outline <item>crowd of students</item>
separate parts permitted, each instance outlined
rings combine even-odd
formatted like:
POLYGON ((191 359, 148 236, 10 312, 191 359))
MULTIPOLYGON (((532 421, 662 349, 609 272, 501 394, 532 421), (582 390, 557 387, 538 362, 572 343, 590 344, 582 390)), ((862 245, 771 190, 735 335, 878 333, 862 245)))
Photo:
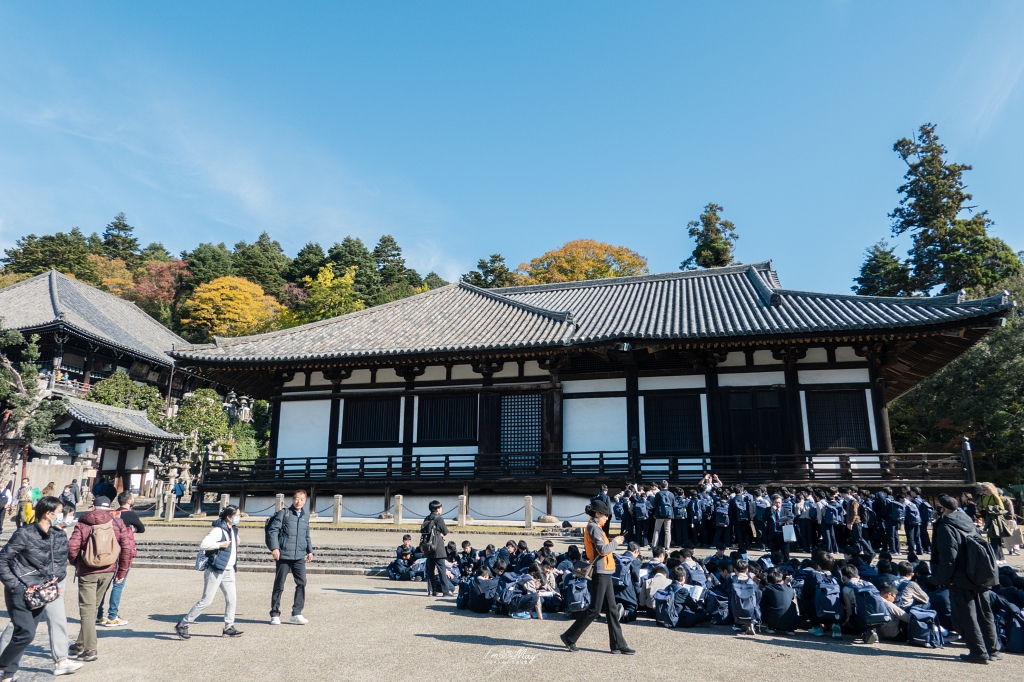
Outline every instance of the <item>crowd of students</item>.
MULTIPOLYGON (((626 539, 641 545, 712 547, 722 544, 736 546, 741 550, 780 551, 786 561, 792 548, 809 554, 818 545, 834 553, 847 546, 859 547, 863 553, 886 552, 896 556, 910 551, 919 555, 931 552, 930 525, 935 520, 935 509, 917 486, 885 487, 872 492, 857 486, 795 489, 783 487, 770 494, 763 486, 748 491, 742 485, 724 486, 715 475, 708 475, 694 489, 671 488, 668 483, 629 486, 609 501, 606 486, 597 497, 609 503, 626 539)), ((1011 553, 1020 552, 1019 545, 1010 543, 1014 515, 1013 500, 989 482, 979 485, 978 503, 970 493, 962 494, 959 504, 987 534, 999 561, 1004 560, 1004 548, 1011 553)))
MULTIPOLYGON (((917 554, 932 550, 929 526, 941 514, 968 527, 992 556, 992 571, 998 571, 998 585, 991 589, 971 589, 985 601, 974 613, 972 632, 964 635, 971 652, 964 659, 979 662, 1001 658, 1000 649, 1024 654, 1024 578, 996 558, 995 547, 980 540, 985 519, 975 506, 957 510, 958 503, 946 495, 939 515, 917 490, 881 490, 874 495, 852 488, 799 492, 782 490, 770 496, 761 488, 748 493, 740 487, 713 487, 684 497, 656 485, 615 496, 611 508, 596 495, 588 509, 613 509, 624 529, 623 551, 610 554, 616 623, 651 617, 665 627, 730 626, 739 634, 808 632, 814 636, 838 639, 851 635, 867 645, 884 639, 935 648, 960 637, 953 605, 962 590, 949 568, 940 578, 917 554), (634 515, 637 509, 673 508, 680 499, 686 502, 678 525, 660 524, 659 530, 682 547, 654 545, 649 558, 641 557, 642 546, 661 536, 634 515), (789 557, 789 544, 807 542, 810 558, 799 560, 789 557), (713 501, 710 525, 701 509, 705 494, 713 501), (697 546, 711 539, 715 552, 701 557, 697 546), (1000 644, 992 645, 984 620, 990 619, 1000 644), (795 526, 804 519, 800 532, 783 534, 784 526, 795 526), (906 555, 900 560, 901 533, 906 533, 906 555), (763 542, 767 551, 756 558, 751 553, 763 542), (769 515, 757 514, 766 503, 769 515)), ((587 561, 575 544, 558 553, 550 539, 533 551, 525 540, 510 540, 502 547, 473 548, 469 541, 446 543, 437 577, 428 578, 418 546, 406 534, 387 573, 392 580, 435 580, 429 591, 448 595, 458 585, 457 608, 527 620, 562 611, 572 619, 588 611, 594 587, 578 574, 587 561)))

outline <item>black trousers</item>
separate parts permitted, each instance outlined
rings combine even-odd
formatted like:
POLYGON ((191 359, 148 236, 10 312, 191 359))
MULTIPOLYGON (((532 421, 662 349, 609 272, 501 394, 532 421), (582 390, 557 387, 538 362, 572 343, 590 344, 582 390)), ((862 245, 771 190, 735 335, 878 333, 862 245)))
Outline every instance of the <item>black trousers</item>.
POLYGON ((808 518, 798 518, 796 523, 798 532, 798 537, 800 546, 803 551, 809 553, 814 546, 814 538, 813 521, 808 518))
POLYGON ((822 524, 821 529, 822 540, 826 547, 826 550, 830 553, 838 553, 840 548, 835 533, 836 525, 830 525, 822 524))
POLYGON ((731 545, 731 540, 730 527, 726 526, 716 526, 712 543, 712 546, 716 546, 721 543, 727 547, 731 545))
POLYGON ((784 542, 784 534, 780 531, 773 531, 769 540, 769 546, 771 551, 777 551, 781 552, 784 561, 788 562, 790 559, 790 550, 789 543, 784 542))
POLYGON ((603 610, 605 614, 608 626, 610 649, 616 650, 628 647, 623 636, 618 618, 618 612, 615 599, 611 574, 601 574, 595 572, 589 586, 591 598, 591 603, 589 607, 570 627, 564 634, 565 638, 574 645, 583 633, 598 617, 603 610))
POLYGON ((439 585, 443 595, 447 596, 451 595, 453 591, 453 587, 447 576, 444 560, 427 557, 425 564, 425 580, 428 586, 428 592, 432 594, 436 592, 439 585), (436 572, 437 580, 435 581, 434 576, 436 572))
POLYGON ((863 525, 861 524, 854 524, 849 534, 849 539, 850 545, 857 547, 864 553, 873 554, 873 548, 869 540, 865 537, 863 525))
POLYGON ((928 525, 923 522, 920 528, 921 534, 921 540, 923 548, 925 553, 931 554, 931 542, 927 526, 928 525))
POLYGON ((292 610, 292 616, 301 614, 304 607, 306 579, 305 557, 294 560, 277 560, 274 585, 272 594, 271 617, 280 616, 280 604, 286 580, 290 572, 294 580, 295 588, 292 610))
POLYGON ((905 530, 907 538, 908 553, 912 551, 916 553, 923 553, 923 546, 921 540, 921 526, 918 524, 905 524, 905 530))
POLYGON ((887 524, 889 551, 893 554, 897 554, 901 553, 901 543, 899 535, 899 525, 891 522, 887 524))
POLYGON ((769 522, 766 520, 755 520, 754 524, 756 532, 756 541, 760 549, 764 551, 771 541, 771 534, 769 528, 769 522))
POLYGON ((953 624, 973 655, 984 656, 999 650, 998 638, 988 590, 978 591, 966 590, 951 586, 949 590, 953 624))
POLYGON ((22 592, 14 593, 8 589, 4 588, 4 597, 8 614, 14 627, 14 632, 10 642, 0 655, 0 666, 5 677, 14 675, 17 671, 24 652, 34 639, 37 626, 43 614, 44 609, 29 610, 25 604, 22 592))
POLYGON ((649 519, 635 519, 636 536, 635 540, 639 545, 644 546, 650 545, 651 520, 649 519))
POLYGON ((751 523, 748 521, 738 521, 735 526, 736 539, 739 551, 745 554, 753 543, 751 531, 751 523))

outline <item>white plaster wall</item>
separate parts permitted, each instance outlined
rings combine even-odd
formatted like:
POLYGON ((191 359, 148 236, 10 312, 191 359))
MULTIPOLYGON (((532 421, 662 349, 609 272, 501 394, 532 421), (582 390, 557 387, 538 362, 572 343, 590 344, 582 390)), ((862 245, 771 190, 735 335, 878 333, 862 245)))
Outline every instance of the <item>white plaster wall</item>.
POLYGON ((325 378, 323 372, 312 372, 310 379, 310 386, 329 386, 333 383, 325 378))
POLYGON ((771 350, 756 350, 753 354, 754 365, 779 365, 783 363, 783 361, 773 357, 771 350))
POLYGON ((452 380, 480 380, 483 375, 474 372, 471 365, 467 364, 460 364, 452 366, 452 380))
POLYGON ((447 369, 443 366, 427 366, 422 376, 416 377, 416 381, 445 381, 447 374, 447 369))
POLYGON ((797 361, 798 363, 826 363, 828 360, 827 350, 824 348, 809 348, 804 358, 797 361))
POLYGON ((591 398, 569 399, 563 401, 563 441, 565 450, 569 452, 599 451, 606 450, 624 450, 628 449, 627 434, 626 397, 619 398, 591 398))
POLYGON ((746 366, 746 357, 744 352, 740 351, 738 352, 732 352, 728 353, 725 361, 718 364, 718 366, 723 367, 746 366))
POLYGON ((405 381, 404 379, 398 376, 393 368, 381 368, 377 370, 376 379, 376 383, 401 383, 405 381))
POLYGON ((626 389, 626 379, 620 379, 575 380, 562 382, 563 394, 597 392, 624 392, 626 389))
POLYGON ((292 380, 288 381, 283 384, 284 387, 301 387, 305 386, 305 372, 296 372, 296 373, 292 380))
POLYGON ((524 376, 546 376, 550 373, 540 368, 538 361, 528 361, 524 363, 524 376))
POLYGON ((343 385, 354 384, 370 384, 371 380, 371 371, 368 369, 358 369, 353 371, 350 377, 342 382, 343 385))
POLYGON ((640 377, 638 380, 639 390, 685 389, 705 388, 705 375, 699 375, 664 376, 654 377, 640 377))
POLYGON ((803 370, 798 372, 799 384, 821 384, 844 383, 868 383, 870 380, 869 370, 866 368, 857 368, 853 369, 819 370, 803 370))
POLYGON ((837 362, 862 362, 866 359, 858 356, 857 356, 853 347, 838 347, 836 350, 836 358, 837 362))
POLYGON ((726 387, 767 386, 781 384, 785 384, 785 373, 781 371, 775 372, 722 373, 718 375, 719 386, 726 387))
POLYGON ((326 457, 329 442, 330 400, 314 400, 310 401, 285 401, 281 402, 280 424, 277 442, 277 459, 283 459, 315 457, 314 458, 326 457))
POLYGON ((136 448, 128 451, 126 459, 125 470, 139 469, 144 468, 145 448, 142 448, 136 448))
POLYGON ((519 371, 518 363, 513 361, 505 361, 502 370, 492 375, 495 378, 513 378, 518 377, 519 371))

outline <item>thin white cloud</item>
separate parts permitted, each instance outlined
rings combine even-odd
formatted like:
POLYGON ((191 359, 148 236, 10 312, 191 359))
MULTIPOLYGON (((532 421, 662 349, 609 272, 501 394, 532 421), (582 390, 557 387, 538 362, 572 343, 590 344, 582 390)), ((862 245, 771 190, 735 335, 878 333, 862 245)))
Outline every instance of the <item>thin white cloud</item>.
POLYGON ((1000 116, 1016 90, 1024 73, 1024 3, 1008 2, 993 5, 982 20, 959 66, 950 80, 947 92, 942 94, 942 98, 951 98, 960 104, 963 122, 976 139, 984 138, 1000 116))

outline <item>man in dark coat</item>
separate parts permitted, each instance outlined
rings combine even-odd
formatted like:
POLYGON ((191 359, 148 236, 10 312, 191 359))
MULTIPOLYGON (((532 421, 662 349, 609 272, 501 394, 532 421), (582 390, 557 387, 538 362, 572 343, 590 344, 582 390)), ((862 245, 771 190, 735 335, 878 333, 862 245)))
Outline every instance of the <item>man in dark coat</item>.
POLYGON ((276 563, 276 570, 270 615, 272 625, 280 625, 280 602, 289 573, 293 576, 295 587, 290 623, 303 625, 309 622, 303 615, 306 579, 305 564, 313 561, 313 550, 310 536, 309 523, 310 513, 305 511, 307 496, 305 490, 298 490, 293 494, 293 505, 278 512, 271 519, 266 534, 266 542, 276 563))
POLYGON ((949 495, 941 495, 937 511, 939 518, 935 523, 933 533, 932 578, 936 584, 949 587, 953 623, 970 650, 970 654, 961 654, 962 661, 982 664, 1001 659, 996 628, 989 595, 989 589, 977 585, 967 573, 965 557, 959 557, 964 550, 967 536, 979 533, 971 518, 959 509, 957 501, 949 495))
POLYGON ((438 575, 439 584, 442 596, 453 596, 453 587, 448 579, 444 560, 447 554, 444 538, 449 533, 442 515, 442 506, 439 501, 434 500, 429 503, 429 515, 425 518, 421 527, 421 550, 426 556, 425 575, 429 593, 432 597, 436 592, 437 585, 434 581, 435 570, 438 575))

